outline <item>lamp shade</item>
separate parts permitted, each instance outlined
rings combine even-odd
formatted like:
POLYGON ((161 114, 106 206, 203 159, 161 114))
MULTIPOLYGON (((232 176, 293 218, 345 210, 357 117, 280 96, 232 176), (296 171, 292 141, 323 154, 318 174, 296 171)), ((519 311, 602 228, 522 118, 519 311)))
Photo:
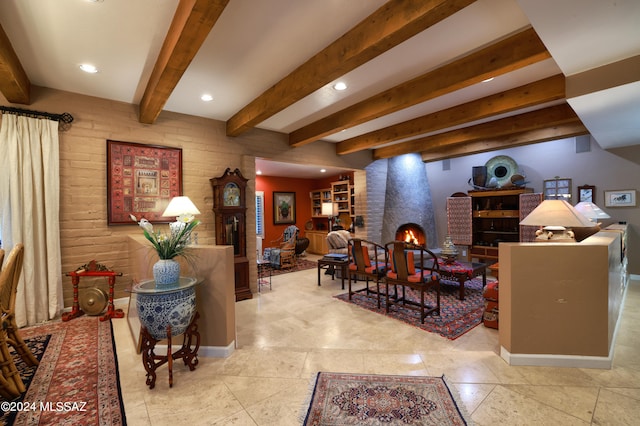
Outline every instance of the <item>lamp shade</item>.
POLYGON ((586 217, 578 211, 565 200, 545 200, 539 205, 520 222, 520 225, 533 226, 557 226, 570 228, 577 227, 592 227, 593 223, 586 217))
POLYGON ((200 214, 200 212, 190 199, 186 196, 177 196, 172 199, 167 207, 161 216, 168 217, 176 217, 185 214, 191 214, 193 215, 200 214))
POLYGON ((322 207, 321 214, 324 216, 336 216, 338 212, 337 204, 335 203, 322 203, 322 207))
POLYGON ((590 202, 583 201, 576 204, 575 209, 589 219, 596 223, 600 219, 607 219, 611 217, 596 205, 594 203, 590 202))

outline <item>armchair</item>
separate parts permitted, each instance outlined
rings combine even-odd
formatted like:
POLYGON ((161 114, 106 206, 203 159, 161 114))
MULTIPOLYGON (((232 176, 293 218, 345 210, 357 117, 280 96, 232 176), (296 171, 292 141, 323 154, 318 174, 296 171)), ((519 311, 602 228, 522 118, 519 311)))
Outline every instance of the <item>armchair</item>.
POLYGON ((385 245, 389 253, 390 267, 385 276, 386 292, 386 312, 389 313, 390 305, 401 305, 409 309, 418 310, 422 324, 427 314, 440 315, 440 278, 439 267, 436 255, 431 251, 422 247, 401 241, 393 241, 385 245), (436 302, 434 306, 425 306, 425 290, 433 288, 436 292, 436 302), (408 300, 405 292, 406 288, 419 292, 420 296, 419 302, 408 300), (395 289, 395 297, 389 298, 389 288, 392 284, 395 289), (397 285, 402 287, 402 296, 398 296, 397 285))
POLYGON ((296 242, 299 229, 294 225, 289 225, 284 231, 281 237, 276 240, 271 241, 271 246, 276 245, 276 247, 265 249, 265 256, 273 266, 279 269, 292 267, 295 265, 296 253, 296 242))
POLYGON ((366 291, 367 294, 374 293, 377 295, 377 304, 379 310, 381 305, 380 298, 380 280, 386 275, 388 260, 388 254, 384 246, 370 241, 356 238, 348 240, 348 267, 349 301, 353 293, 358 292, 366 291), (360 290, 352 291, 352 276, 355 280, 362 279, 366 280, 366 287, 360 290), (369 280, 375 281, 376 287, 375 291, 369 289, 369 280))

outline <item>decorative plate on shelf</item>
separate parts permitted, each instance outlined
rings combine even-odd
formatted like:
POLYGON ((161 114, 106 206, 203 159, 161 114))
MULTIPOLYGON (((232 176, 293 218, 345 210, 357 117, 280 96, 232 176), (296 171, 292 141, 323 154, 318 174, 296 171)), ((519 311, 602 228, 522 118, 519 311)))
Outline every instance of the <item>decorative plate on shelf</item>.
POLYGON ((312 220, 310 220, 305 223, 305 229, 308 230, 312 230, 313 228, 313 224, 312 220))
POLYGON ((492 158, 484 165, 487 167, 487 180, 490 181, 494 177, 498 187, 502 187, 506 184, 511 184, 511 177, 518 172, 518 167, 516 162, 509 156, 500 155, 492 158))

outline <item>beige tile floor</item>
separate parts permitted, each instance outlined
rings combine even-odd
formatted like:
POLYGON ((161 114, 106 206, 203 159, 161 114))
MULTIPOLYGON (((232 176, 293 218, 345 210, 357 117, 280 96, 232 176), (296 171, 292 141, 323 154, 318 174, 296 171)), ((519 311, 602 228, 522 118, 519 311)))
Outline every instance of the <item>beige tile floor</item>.
POLYGON ((332 297, 341 293, 340 283, 323 274, 321 287, 317 286, 316 270, 273 276, 272 289, 265 288, 252 299, 236 303, 237 333, 237 349, 230 357, 223 359, 201 357, 197 369, 191 373, 181 362, 174 363, 174 386, 169 388, 166 367, 159 368, 156 388, 150 391, 145 384, 145 373, 125 320, 113 320, 123 396, 128 425, 298 425, 300 412, 307 396, 311 377, 318 371, 353 372, 387 374, 447 376, 459 393, 472 420, 479 425, 640 425, 640 282, 633 280, 629 286, 615 352, 614 366, 611 370, 509 366, 498 356, 498 332, 481 325, 454 341, 408 326, 390 318, 349 305, 332 297))

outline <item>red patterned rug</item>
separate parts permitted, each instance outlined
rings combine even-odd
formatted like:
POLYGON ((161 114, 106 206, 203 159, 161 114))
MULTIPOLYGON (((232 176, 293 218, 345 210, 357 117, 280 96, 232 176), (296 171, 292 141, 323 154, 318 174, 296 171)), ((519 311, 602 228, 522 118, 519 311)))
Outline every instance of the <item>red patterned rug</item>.
POLYGON ((443 377, 370 375, 321 372, 317 375, 308 409, 304 415, 304 425, 312 426, 319 425, 407 425, 411 424, 428 425, 466 425, 468 417, 454 390, 452 391, 443 377))
POLYGON ((2 404, 2 408, 22 408, 5 412, 0 419, 5 424, 28 425, 126 425, 126 421, 122 401, 113 333, 110 321, 100 322, 98 318, 85 316, 66 322, 54 322, 45 325, 21 329, 20 334, 41 363, 38 367, 29 369, 15 356, 16 364, 28 390, 16 400, 2 404))
MULTIPOLYGON (((484 299, 482 293, 482 278, 475 278, 465 283, 465 300, 459 300, 459 286, 457 282, 441 281, 441 307, 439 316, 427 316, 423 325, 419 318, 419 312, 396 305, 390 307, 389 316, 427 331, 437 333, 452 340, 456 339, 481 323, 484 310, 484 299)), ((386 315, 383 296, 381 309, 377 310, 377 299, 375 295, 368 296, 364 293, 357 293, 352 296, 351 303, 377 313, 386 315)), ((435 305, 435 295, 431 289, 425 293, 425 304, 430 305, 435 305)), ((419 294, 407 288, 407 299, 419 302, 419 294)), ((335 297, 348 303, 348 292, 335 297)))
POLYGON ((272 276, 288 273, 317 268, 317 262, 301 258, 297 258, 295 265, 289 268, 278 269, 272 268, 272 276))

